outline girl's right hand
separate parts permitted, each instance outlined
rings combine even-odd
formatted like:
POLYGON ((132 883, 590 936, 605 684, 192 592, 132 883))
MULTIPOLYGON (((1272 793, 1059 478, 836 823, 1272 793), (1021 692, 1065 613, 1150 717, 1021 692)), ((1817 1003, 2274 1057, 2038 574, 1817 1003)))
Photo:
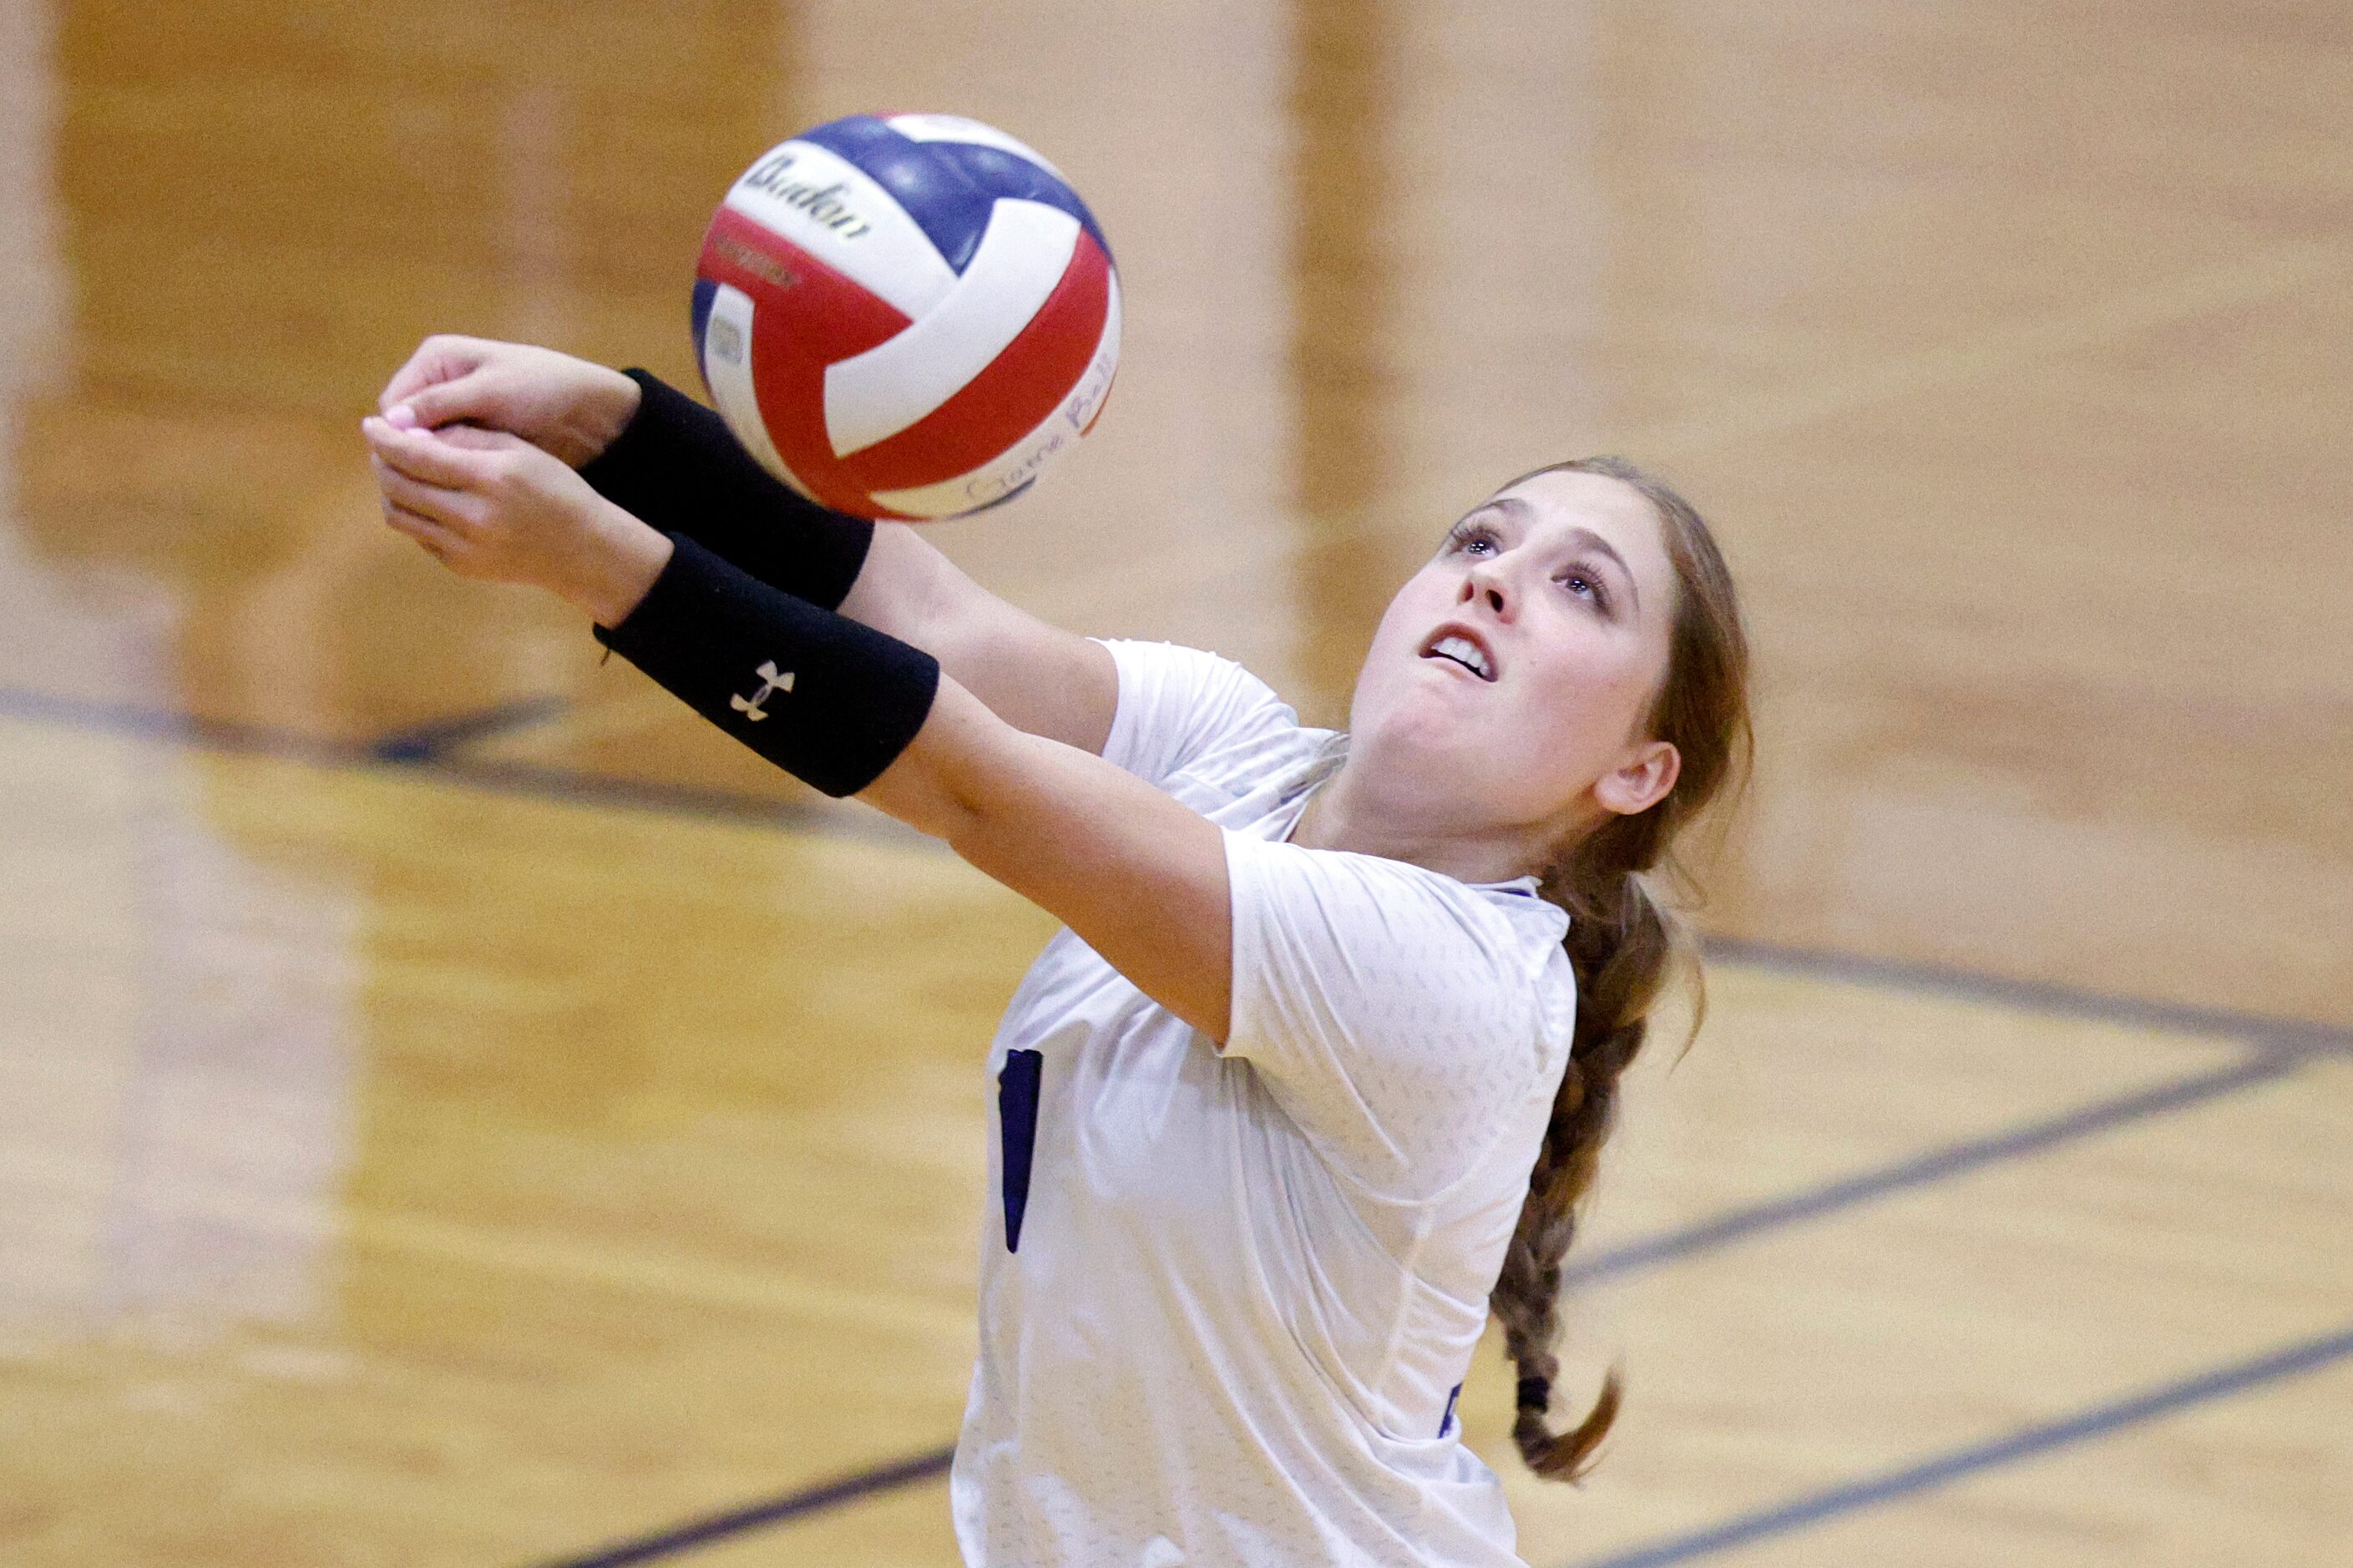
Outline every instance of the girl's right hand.
POLYGON ((426 340, 389 382, 379 399, 379 411, 397 427, 434 427, 462 423, 509 432, 578 469, 605 450, 635 416, 640 395, 637 384, 619 372, 546 348, 438 333, 426 340))

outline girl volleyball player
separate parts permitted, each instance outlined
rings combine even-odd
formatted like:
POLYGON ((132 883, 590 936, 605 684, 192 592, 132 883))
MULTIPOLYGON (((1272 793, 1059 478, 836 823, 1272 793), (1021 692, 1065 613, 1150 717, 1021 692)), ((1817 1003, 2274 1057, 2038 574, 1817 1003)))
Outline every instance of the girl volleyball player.
POLYGON ((1746 650, 1728 574, 1699 516, 1657 481, 1610 459, 1557 465, 1515 479, 1467 514, 1390 604, 1363 663, 1345 733, 1306 729, 1262 682, 1209 652, 1060 632, 980 590, 907 525, 863 523, 808 504, 755 467, 711 413, 659 383, 531 347, 436 337, 395 376, 365 429, 388 521, 461 574, 541 585, 588 613, 599 638, 733 736, 827 794, 858 797, 930 835, 1064 921, 1018 989, 990 1051, 997 1114, 981 1269, 979 1352, 951 1485, 955 1531, 974 1564, 1515 1564, 1514 1532, 1496 1477, 1461 1444, 1453 1407, 1487 1313, 1500 1317, 1520 1373, 1515 1439, 1538 1473, 1574 1476, 1614 1416, 1616 1388, 1565 1434, 1547 1427, 1558 1273, 1625 1069, 1681 937, 1641 879, 1746 757, 1746 650))

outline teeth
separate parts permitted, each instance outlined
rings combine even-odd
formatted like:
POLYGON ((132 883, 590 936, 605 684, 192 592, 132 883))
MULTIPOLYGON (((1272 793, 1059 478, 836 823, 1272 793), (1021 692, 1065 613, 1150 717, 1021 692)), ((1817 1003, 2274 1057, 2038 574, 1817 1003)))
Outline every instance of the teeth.
POLYGON ((1475 643, 1456 635, 1442 639, 1431 649, 1432 653, 1451 658, 1470 667, 1483 678, 1493 679, 1492 668, 1486 657, 1475 643))

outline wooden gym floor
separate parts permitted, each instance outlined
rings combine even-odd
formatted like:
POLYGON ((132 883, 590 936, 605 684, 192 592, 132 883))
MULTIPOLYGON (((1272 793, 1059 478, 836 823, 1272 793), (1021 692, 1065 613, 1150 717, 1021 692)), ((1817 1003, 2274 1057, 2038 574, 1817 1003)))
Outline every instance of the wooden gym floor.
POLYGON ((441 328, 529 338, 686 379, 685 287, 704 216, 733 173, 795 128, 858 109, 945 108, 1002 123, 1069 170, 1118 247, 1130 315, 1121 385, 1096 435, 1023 504, 937 536, 993 587, 1073 627, 1215 646, 1334 722, 1380 605, 1452 517, 1502 478, 1563 454, 1619 449, 1664 468, 1712 513, 1745 589, 1762 658, 1761 775, 1712 878, 1713 1019, 1687 1060, 1645 1065, 1577 1261, 1570 1360, 1583 1380, 1622 1360, 1632 1398, 1605 1466, 1581 1491, 1528 1482, 1507 1456, 1508 1373, 1491 1350, 1464 1399, 1470 1436, 1510 1480, 1532 1564, 2342 1564, 2353 1521, 2353 20, 2337 0, 1760 5, 1366 0, 492 5, 267 0, 164 7, 0 0, 0 1559, 13 1564, 950 1563, 942 1467, 965 1397, 989 1028, 1050 922, 890 823, 810 799, 676 710, 548 602, 453 581, 375 522, 354 422, 417 337, 441 328))

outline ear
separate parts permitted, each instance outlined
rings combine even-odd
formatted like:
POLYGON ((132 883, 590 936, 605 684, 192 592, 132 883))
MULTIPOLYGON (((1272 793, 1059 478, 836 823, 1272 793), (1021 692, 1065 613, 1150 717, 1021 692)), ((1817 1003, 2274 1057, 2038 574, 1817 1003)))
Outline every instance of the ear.
POLYGON ((1630 761, 1600 778, 1594 785, 1594 796, 1607 810, 1619 815, 1633 815, 1644 811, 1667 795, 1680 773, 1680 756, 1676 748, 1669 742, 1654 741, 1642 743, 1630 761))

